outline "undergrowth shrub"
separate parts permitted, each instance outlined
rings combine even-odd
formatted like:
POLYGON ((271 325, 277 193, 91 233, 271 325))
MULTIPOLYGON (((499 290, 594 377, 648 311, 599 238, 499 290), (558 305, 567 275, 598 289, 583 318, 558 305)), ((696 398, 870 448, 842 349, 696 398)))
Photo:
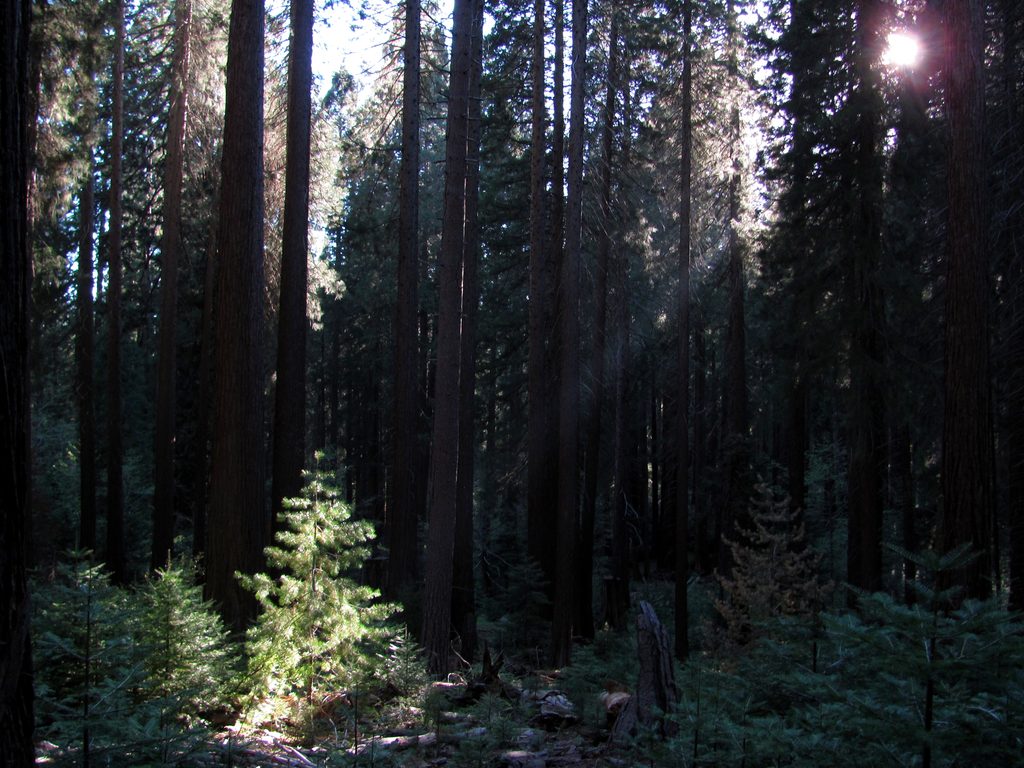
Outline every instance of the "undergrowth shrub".
POLYGON ((369 556, 374 530, 370 521, 352 520, 349 507, 341 501, 339 491, 328 483, 325 472, 311 473, 302 498, 286 501, 282 529, 276 534, 276 544, 265 549, 271 572, 239 577, 242 584, 254 593, 262 609, 259 618, 247 635, 251 697, 257 717, 275 717, 301 709, 308 726, 325 696, 368 683, 375 658, 393 632, 386 623, 397 607, 378 601, 379 592, 356 582, 355 574, 369 556))

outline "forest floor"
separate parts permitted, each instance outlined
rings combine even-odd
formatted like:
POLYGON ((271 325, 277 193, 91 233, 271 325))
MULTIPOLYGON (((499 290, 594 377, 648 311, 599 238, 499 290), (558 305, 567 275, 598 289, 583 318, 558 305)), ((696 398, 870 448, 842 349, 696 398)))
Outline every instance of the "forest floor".
POLYGON ((292 768, 343 765, 348 766, 425 768, 429 766, 532 768, 556 768, 560 766, 582 766, 588 768, 616 768, 633 764, 625 750, 613 744, 610 729, 599 719, 613 720, 615 715, 606 715, 606 704, 595 696, 592 711, 582 718, 568 696, 557 689, 557 678, 541 674, 536 679, 553 687, 522 689, 493 675, 488 681, 455 679, 451 682, 429 684, 410 701, 409 697, 382 702, 377 694, 366 694, 362 703, 347 694, 322 703, 305 723, 282 721, 276 725, 234 726, 219 733, 216 748, 195 763, 199 765, 273 766, 292 768))

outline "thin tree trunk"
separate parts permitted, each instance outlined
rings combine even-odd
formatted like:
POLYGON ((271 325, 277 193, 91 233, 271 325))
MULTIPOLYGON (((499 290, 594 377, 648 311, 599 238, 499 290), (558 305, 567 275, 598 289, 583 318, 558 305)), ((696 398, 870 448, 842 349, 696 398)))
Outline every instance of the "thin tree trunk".
POLYGON ((96 449, 93 375, 94 355, 93 280, 93 223, 94 201, 92 148, 87 146, 89 158, 79 202, 79 232, 76 306, 78 317, 75 346, 77 374, 76 382, 79 422, 80 513, 79 548, 94 551, 96 544, 96 449))
POLYGON ((474 572, 474 514, 475 404, 477 333, 479 294, 478 264, 480 244, 478 213, 480 170, 480 138, 483 17, 483 0, 474 0, 467 133, 467 163, 463 267, 462 324, 460 340, 459 444, 456 510, 456 525, 453 578, 452 626, 461 641, 462 655, 469 663, 474 660, 477 641, 474 572))
POLYGON ((572 38, 569 158, 566 245, 560 271, 560 328, 558 500, 556 554, 556 573, 554 593, 551 660, 554 667, 569 663, 571 651, 573 594, 575 575, 575 547, 578 528, 579 484, 579 338, 579 289, 582 228, 582 205, 585 83, 586 79, 587 0, 572 0, 572 38))
POLYGON ((683 0, 683 57, 682 106, 679 219, 680 235, 678 257, 678 377, 677 382, 678 420, 676 428, 677 460, 677 500, 675 526, 675 656, 682 663, 688 658, 688 613, 687 586, 689 567, 689 477, 688 472, 689 452, 689 388, 690 368, 689 345, 690 267, 691 232, 692 112, 692 64, 691 60, 692 4, 690 0, 683 0))
POLYGON ((593 552, 601 439, 602 411, 605 399, 605 359, 609 261, 612 241, 612 172, 616 101, 618 82, 618 8, 612 7, 610 11, 612 15, 609 39, 607 84, 602 135, 602 150, 600 189, 600 232, 594 280, 594 337, 591 355, 591 384, 587 414, 587 437, 584 474, 585 478, 577 569, 576 616, 576 632, 584 638, 592 638, 594 634, 592 606, 593 552))
POLYGON ((107 409, 108 444, 106 560, 114 584, 125 584, 127 580, 124 521, 123 446, 121 427, 122 406, 121 383, 122 198, 123 100, 125 26, 123 0, 115 2, 115 57, 113 71, 110 199, 109 252, 109 282, 107 302, 108 312, 107 409))
POLYGON ((34 765, 33 723, 33 678, 29 624, 30 616, 27 569, 31 489, 29 343, 32 261, 29 245, 29 159, 31 148, 29 122, 34 119, 28 59, 31 19, 31 2, 6 2, 0 20, 0 62, 5 80, 0 96, 0 208, 4 213, 4 225, 0 233, 0 378, 5 384, 0 390, 0 516, 0 670, 0 755, 12 766, 34 765))
POLYGON ((402 154, 399 174, 400 182, 397 294, 395 321, 395 362, 392 491, 388 530, 389 553, 387 595, 397 600, 411 587, 416 577, 417 563, 416 551, 418 522, 416 500, 419 402, 417 331, 418 298, 420 109, 420 0, 405 0, 405 40, 403 54, 402 154))
MULTIPOLYGON (((167 564, 173 547, 175 507, 175 470, 176 342, 178 265, 181 252, 182 194, 185 129, 188 101, 187 83, 189 75, 192 8, 191 0, 179 0, 175 3, 171 97, 163 187, 163 231, 161 243, 162 268, 160 293, 161 301, 158 348, 154 468, 153 536, 150 566, 154 570, 167 564)), ((196 452, 205 458, 206 440, 202 414, 205 409, 200 405, 200 423, 197 432, 196 452)), ((206 394, 201 380, 197 397, 200 404, 204 403, 206 394)), ((205 487, 205 467, 196 477, 199 485, 205 487)))
MULTIPOLYGON (((746 508, 749 494, 747 475, 749 431, 746 375, 745 288, 743 245, 739 233, 741 165, 740 132, 741 128, 739 104, 734 102, 731 108, 730 127, 730 150, 732 169, 728 189, 729 211, 728 240, 728 270, 729 302, 726 346, 725 441, 723 448, 726 477, 725 497, 721 535, 731 538, 737 520, 746 508)), ((729 0, 727 7, 730 43, 729 76, 735 89, 739 89, 738 48, 739 42, 736 14, 733 0, 729 0)), ((719 547, 719 569, 724 575, 731 572, 731 557, 729 547, 719 547)))
POLYGON ((430 671, 435 674, 448 672, 455 535, 459 429, 460 319, 462 305, 461 270, 465 236, 468 105, 471 62, 471 40, 475 0, 455 0, 447 128, 444 206, 441 251, 438 267, 439 307, 436 374, 431 462, 431 487, 422 637, 430 671))
POLYGON ((545 65, 544 0, 534 0, 533 55, 531 67, 532 89, 532 113, 530 177, 530 239, 528 389, 528 451, 527 546, 529 556, 540 565, 550 595, 555 577, 555 537, 557 466, 557 451, 551 437, 552 408, 551 385, 553 334, 550 275, 552 252, 545 242, 545 177, 544 172, 546 116, 544 79, 545 65))
POLYGON ((284 499, 298 497, 303 488, 302 471, 305 463, 307 294, 311 107, 313 19, 313 0, 291 0, 291 35, 288 70, 288 108, 286 140, 287 147, 277 354, 277 375, 273 432, 274 439, 271 501, 272 526, 275 531, 282 525, 279 518, 284 499))
POLYGON ((235 572, 254 573, 263 565, 263 548, 269 534, 269 519, 265 505, 263 319, 264 262, 263 241, 263 91, 264 9, 262 0, 232 0, 230 23, 218 246, 214 419, 206 554, 206 598, 216 601, 228 625, 239 631, 255 616, 255 598, 237 583, 235 572))
POLYGON ((988 314, 989 298, 984 91, 984 4, 978 0, 948 0, 945 4, 945 70, 946 106, 949 128, 947 188, 948 252, 945 309, 945 382, 942 478, 943 502, 942 547, 947 550, 967 543, 979 556, 952 578, 965 589, 968 597, 985 598, 992 590, 994 507, 992 453, 993 440, 990 395, 988 314))

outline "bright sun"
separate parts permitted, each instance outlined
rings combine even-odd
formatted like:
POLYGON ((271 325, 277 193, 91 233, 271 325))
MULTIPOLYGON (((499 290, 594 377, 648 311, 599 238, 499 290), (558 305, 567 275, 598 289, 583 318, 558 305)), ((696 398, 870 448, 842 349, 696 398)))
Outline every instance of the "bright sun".
POLYGON ((920 58, 920 44, 916 36, 904 31, 893 31, 888 34, 886 49, 882 57, 882 62, 887 65, 897 67, 913 67, 920 58))

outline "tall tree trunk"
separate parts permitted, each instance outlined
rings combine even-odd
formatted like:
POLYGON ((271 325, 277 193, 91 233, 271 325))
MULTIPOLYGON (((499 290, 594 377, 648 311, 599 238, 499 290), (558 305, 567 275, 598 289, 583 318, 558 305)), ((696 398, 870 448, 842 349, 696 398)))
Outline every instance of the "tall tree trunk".
POLYGON ((33 723, 33 680, 29 624, 30 612, 26 567, 31 509, 29 340, 32 261, 29 245, 29 122, 34 119, 28 64, 31 17, 30 1, 5 2, 0 23, 0 62, 4 75, 0 98, 0 207, 4 212, 4 225, 0 231, 0 378, 5 384, 0 390, 0 526, 0 652, 0 754, 10 766, 34 765, 33 723))
POLYGON ((529 556, 540 565, 548 593, 552 593, 555 576, 555 539, 557 464, 556 443, 550 439, 553 417, 551 384, 554 312, 551 303, 551 250, 545 240, 545 129, 546 125, 544 75, 545 69, 545 0, 534 0, 533 55, 531 66, 532 92, 530 187, 529 341, 528 360, 528 454, 527 543, 529 556))
MULTIPOLYGON (((856 123, 854 133, 856 207, 851 228, 849 262, 851 266, 851 314, 853 325, 849 355, 851 408, 848 483, 849 504, 848 515, 847 580, 854 586, 870 592, 881 589, 882 483, 884 463, 884 395, 881 382, 883 306, 878 274, 881 255, 881 202, 883 178, 879 155, 880 95, 876 63, 880 55, 881 3, 877 0, 861 0, 858 6, 856 34, 856 123)), ((849 592, 851 605, 856 599, 855 593, 849 592)))
POLYGON ((978 0, 947 0, 944 7, 946 38, 944 69, 947 117, 949 126, 947 189, 948 252, 945 309, 945 396, 942 475, 943 505, 942 546, 945 550, 968 543, 978 557, 952 578, 965 589, 967 597, 985 598, 992 590, 994 515, 992 449, 993 442, 990 397, 988 314, 989 302, 984 93, 984 4, 978 0))
MULTIPOLYGON (((153 535, 150 568, 155 569, 166 565, 173 549, 175 508, 175 469, 176 343, 178 266, 182 248, 182 194, 185 130, 188 101, 187 85, 189 76, 192 0, 179 0, 175 3, 171 97, 163 187, 163 230, 161 242, 162 264, 160 294, 161 304, 158 348, 154 468, 154 503, 152 523, 153 535)), ((200 422, 195 450, 204 458, 206 453, 206 431, 200 422)), ((205 487, 205 461, 196 476, 197 484, 205 487)), ((200 382, 197 398, 199 403, 205 402, 204 385, 200 382)))
POLYGON ((298 497, 303 487, 302 472, 305 462, 306 397, 307 275, 311 108, 313 19, 313 0, 291 0, 291 38, 289 53, 288 111, 286 141, 287 147, 277 355, 277 378, 275 396, 272 490, 272 525, 275 531, 279 528, 283 499, 298 497))
POLYGON ((570 118, 566 245, 560 271, 560 327, 559 405, 556 566, 553 613, 551 661, 556 666, 568 664, 571 652, 573 594, 575 575, 575 548, 578 528, 579 484, 579 343, 580 335, 579 312, 579 290, 582 225, 582 207, 585 79, 586 75, 587 0, 572 0, 572 40, 570 118))
POLYGON ((85 148, 89 155, 86 174, 79 201, 79 235, 76 289, 77 322, 75 351, 77 374, 76 384, 79 421, 80 515, 80 524, 78 546, 82 549, 94 550, 96 545, 96 449, 93 371, 94 361, 93 256, 93 216, 95 207, 92 150, 91 146, 85 148))
MULTIPOLYGON (((881 22, 882 6, 879 0, 863 0, 858 4, 856 38, 856 121, 853 144, 857 205, 852 222, 850 242, 852 335, 850 346, 850 458, 847 483, 849 499, 847 546, 847 579, 852 585, 868 592, 874 592, 882 588, 882 482, 886 454, 883 448, 885 403, 881 379, 883 346, 882 327, 884 322, 879 270, 882 253, 882 168, 879 156, 879 136, 881 103, 879 76, 876 67, 881 51, 881 22)), ((852 605, 857 596, 851 592, 848 598, 852 605)))
POLYGON ((683 53, 680 179, 678 275, 678 358, 676 443, 677 447, 677 504, 675 512, 675 656, 682 663, 688 658, 688 614, 687 585, 689 569, 689 420, 688 416, 690 367, 689 346, 690 266, 691 234, 692 111, 692 64, 691 60, 692 8, 691 0, 683 0, 683 53))
MULTIPOLYGON (((203 303, 200 324, 200 358, 198 375, 195 449, 193 474, 196 478, 196 497, 192 502, 193 536, 193 556, 200 557, 206 550, 207 515, 209 496, 209 465, 213 410, 212 406, 215 357, 215 320, 216 286, 219 260, 217 250, 218 215, 214 213, 211 218, 207 240, 206 261, 204 274, 203 303)), ((213 205, 214 212, 218 211, 219 205, 213 205)))
POLYGON ((398 599, 411 587, 416 577, 417 559, 418 506, 416 496, 418 467, 419 399, 417 332, 418 297, 420 118, 420 0, 405 0, 405 40, 403 54, 402 148, 400 175, 398 283, 395 322, 395 362, 392 491, 388 528, 389 554, 387 593, 390 598, 398 599))
POLYGON ((263 331, 264 254, 263 245, 263 99, 264 9, 262 0, 232 0, 229 36, 218 245, 214 418, 206 554, 206 598, 216 601, 228 625, 239 631, 255 616, 255 598, 236 583, 235 572, 254 573, 263 565, 263 548, 270 532, 264 492, 265 462, 263 331))
POLYGON ((587 414, 587 437, 584 474, 585 478, 577 568, 576 613, 576 632, 587 639, 594 636, 592 596, 594 529, 598 491, 598 476, 600 467, 602 412, 605 399, 605 359, 609 260, 612 242, 612 172, 616 101, 618 82, 618 10, 613 5, 608 48, 608 70, 602 134, 600 193, 600 231, 594 279, 594 336, 591 357, 591 383, 587 414))
POLYGON ((453 571, 452 626, 461 641, 462 655, 469 663, 474 660, 477 641, 474 572, 474 465, 476 440, 475 415, 477 332, 480 294, 478 272, 480 241, 478 213, 480 170, 480 135, 483 16, 483 0, 473 0, 473 16, 467 135, 467 162, 463 266, 462 325, 460 338, 459 431, 455 545, 453 571))
POLYGON ((113 70, 110 199, 109 251, 108 324, 107 393, 107 426, 108 442, 106 562, 115 584, 125 584, 127 580, 124 521, 124 505, 121 374, 122 192, 123 94, 125 27, 123 0, 115 2, 115 57, 113 70))
MULTIPOLYGON (((730 149, 732 168, 728 189, 729 211, 728 240, 728 272, 729 302, 726 346, 725 441, 723 447, 726 482, 722 535, 732 537, 736 521, 746 509, 750 490, 748 486, 749 436, 746 367, 744 247, 739 234, 741 163, 741 125, 739 104, 735 102, 731 106, 730 129, 730 149)), ((737 92, 740 86, 738 59, 739 36, 734 1, 730 0, 726 6, 730 40, 729 75, 733 87, 737 92)), ((732 570, 729 547, 719 547, 719 570, 726 575, 732 570)), ((680 488, 679 493, 684 494, 686 489, 680 488)))
POLYGON ((441 251, 438 265, 439 307, 434 413, 431 459, 431 488, 422 637, 431 673, 440 674, 448 671, 455 534, 459 436, 460 322, 462 305, 461 270, 465 238, 468 105, 471 62, 471 38, 476 0, 455 0, 446 144, 445 188, 441 251))

